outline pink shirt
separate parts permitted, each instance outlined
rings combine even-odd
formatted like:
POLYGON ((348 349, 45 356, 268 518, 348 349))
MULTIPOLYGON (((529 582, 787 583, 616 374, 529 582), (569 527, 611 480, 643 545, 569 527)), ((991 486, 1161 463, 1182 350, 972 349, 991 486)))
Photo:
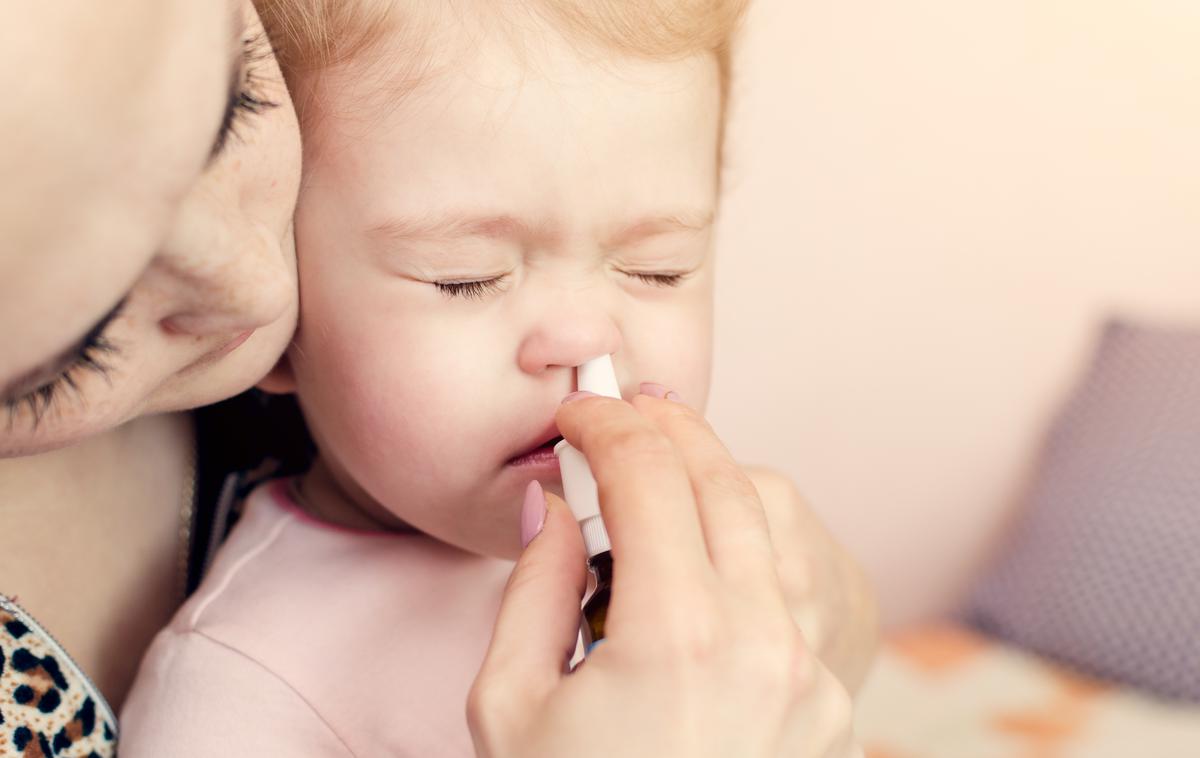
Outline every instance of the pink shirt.
POLYGON ((255 489, 243 515, 201 586, 152 644, 121 716, 120 753, 123 758, 273 756, 470 756, 474 754, 465 719, 465 697, 483 659, 511 563, 469 554, 422 535, 377 534, 345 530, 313 520, 292 503, 282 480, 255 489))

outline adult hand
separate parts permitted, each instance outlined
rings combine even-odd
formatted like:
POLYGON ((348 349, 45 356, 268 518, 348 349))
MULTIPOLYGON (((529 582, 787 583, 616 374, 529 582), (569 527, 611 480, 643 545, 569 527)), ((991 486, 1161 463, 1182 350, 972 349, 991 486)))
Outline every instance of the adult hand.
POLYGON ((524 524, 541 527, 517 563, 505 593, 490 649, 469 698, 468 717, 478 754, 486 758, 573 756, 705 756, 842 758, 859 755, 851 736, 851 701, 845 689, 808 648, 790 612, 776 571, 775 558, 759 493, 699 415, 680 403, 641 395, 632 402, 575 395, 560 408, 557 420, 564 437, 587 457, 596 478, 614 555, 614 579, 604 641, 573 674, 565 671, 579 624, 579 602, 584 586, 584 555, 577 526, 565 504, 532 485, 526 498, 524 524))
POLYGON ((785 598, 793 617, 814 652, 853 695, 869 673, 878 642, 879 630, 878 611, 873 590, 864 572, 846 550, 837 543, 790 480, 770 470, 749 469, 748 474, 758 490, 765 510, 772 543, 776 554, 776 569, 785 598))

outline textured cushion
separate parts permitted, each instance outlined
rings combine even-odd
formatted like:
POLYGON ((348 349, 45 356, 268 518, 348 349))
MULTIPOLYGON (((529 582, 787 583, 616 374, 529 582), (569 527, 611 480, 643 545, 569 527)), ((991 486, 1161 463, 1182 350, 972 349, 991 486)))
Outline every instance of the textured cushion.
POLYGON ((1200 331, 1168 330, 1113 323, 1107 326, 1091 367, 1052 430, 1020 520, 997 562, 977 585, 968 604, 968 618, 981 629, 1094 674, 1141 687, 1163 695, 1200 702, 1200 331))

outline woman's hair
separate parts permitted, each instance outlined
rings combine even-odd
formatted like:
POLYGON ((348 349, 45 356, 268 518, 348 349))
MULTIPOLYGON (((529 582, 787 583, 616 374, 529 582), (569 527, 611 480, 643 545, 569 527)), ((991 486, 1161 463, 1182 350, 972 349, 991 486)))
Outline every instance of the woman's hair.
MULTIPOLYGON (((519 0, 513 3, 482 3, 468 8, 494 14, 517 10, 538 15, 574 43, 653 60, 670 60, 707 53, 714 55, 719 65, 723 105, 728 89, 732 41, 748 0, 519 0)), ((449 4, 424 0, 254 0, 288 81, 295 91, 300 78, 359 58, 384 38, 399 34, 418 58, 424 41, 436 28, 435 11, 449 4)), ((307 102, 298 96, 296 105, 304 122, 307 102)), ((421 69, 420 61, 405 62, 414 71, 421 69)))

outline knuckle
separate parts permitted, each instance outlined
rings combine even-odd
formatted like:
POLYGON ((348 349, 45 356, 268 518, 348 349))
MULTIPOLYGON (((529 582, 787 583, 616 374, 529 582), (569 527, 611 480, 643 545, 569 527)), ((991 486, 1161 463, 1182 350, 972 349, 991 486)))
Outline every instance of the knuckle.
POLYGON ((803 693, 811 687, 814 662, 813 655, 799 630, 788 619, 783 623, 761 625, 743 654, 743 665, 753 684, 767 701, 792 703, 803 697, 803 693))
MULTIPOLYGON (((736 464, 722 461, 706 468, 702 475, 708 487, 723 493, 729 497, 746 502, 760 504, 760 500, 758 491, 754 484, 736 464)), ((761 504, 757 509, 760 513, 764 524, 766 523, 765 513, 761 513, 761 504)))
POLYGON ((667 414, 678 423, 687 426, 689 431, 698 433, 711 435, 715 434, 711 425, 704 416, 694 409, 685 405, 674 403, 667 407, 667 414))
POLYGON ((525 562, 510 574, 506 581, 502 594, 505 598, 524 595, 531 589, 535 588, 538 583, 535 575, 538 573, 537 560, 526 558, 525 562))
POLYGON ((661 411, 660 419, 675 428, 676 433, 680 433, 684 436, 690 438, 710 437, 720 442, 714 429, 705 417, 696 410, 686 406, 672 403, 661 411))
POLYGON ((663 644, 662 649, 657 653, 680 678, 690 678, 701 672, 710 673, 718 667, 730 648, 731 636, 717 614, 698 613, 673 621, 665 619, 659 636, 663 644))
POLYGON ((809 686, 805 687, 801 697, 797 701, 797 706, 815 711, 818 716, 816 723, 824 727, 826 743, 831 746, 844 746, 850 743, 853 733, 854 709, 853 699, 845 688, 827 668, 819 666, 809 686))
POLYGON ((517 721, 520 714, 516 712, 515 700, 510 688, 500 679, 493 675, 481 673, 473 684, 467 695, 465 707, 467 723, 469 730, 479 743, 493 745, 504 741, 505 734, 517 721))
POLYGON ((600 448, 618 462, 658 460, 673 457, 674 451, 668 439, 663 435, 651 429, 622 427, 605 430, 597 439, 600 448))
POLYGON ((852 699, 844 688, 839 687, 829 692, 822 704, 824 708, 825 721, 829 726, 829 734, 827 740, 829 754, 843 754, 853 747, 853 723, 854 715, 852 699))
POLYGON ((704 416, 695 409, 685 404, 638 396, 635 400, 635 406, 641 412, 655 419, 658 423, 672 426, 688 435, 696 435, 715 436, 713 428, 704 416))
POLYGON ((496 724, 495 719, 496 711, 495 707, 497 698, 495 694, 498 689, 487 679, 482 674, 469 690, 466 703, 466 715, 469 728, 472 733, 481 736, 488 736, 492 734, 496 724))

